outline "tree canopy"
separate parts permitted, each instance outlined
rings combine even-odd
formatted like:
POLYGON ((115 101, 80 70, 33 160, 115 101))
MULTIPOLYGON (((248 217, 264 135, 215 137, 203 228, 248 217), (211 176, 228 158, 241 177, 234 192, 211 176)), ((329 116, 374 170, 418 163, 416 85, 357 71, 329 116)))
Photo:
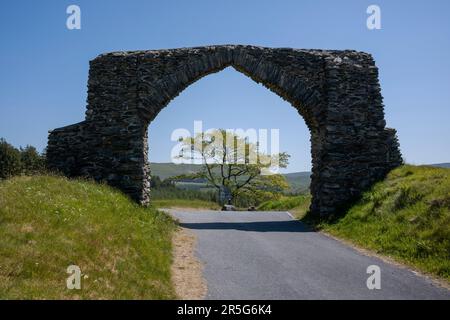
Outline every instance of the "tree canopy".
POLYGON ((260 151, 257 143, 251 142, 246 138, 229 131, 220 129, 198 134, 194 137, 183 138, 180 142, 184 145, 179 156, 185 161, 200 162, 204 165, 202 170, 193 174, 180 176, 177 178, 202 178, 207 180, 210 185, 214 187, 220 192, 228 194, 233 199, 240 197, 262 197, 285 190, 289 187, 287 182, 283 176, 276 174, 280 168, 285 168, 288 163, 289 155, 285 152, 274 154, 268 154, 260 151))

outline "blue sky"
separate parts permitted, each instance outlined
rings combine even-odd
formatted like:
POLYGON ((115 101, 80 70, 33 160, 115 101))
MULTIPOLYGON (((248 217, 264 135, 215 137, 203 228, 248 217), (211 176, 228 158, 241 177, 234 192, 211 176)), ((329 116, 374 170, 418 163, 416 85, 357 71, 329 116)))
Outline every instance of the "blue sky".
MULTIPOLYGON (((18 0, 1 3, 0 18, 1 57, 0 62, 0 135, 16 146, 30 144, 42 149, 46 146, 47 130, 84 120, 86 102, 86 89, 89 60, 104 52, 123 50, 172 48, 216 44, 249 44, 273 47, 281 47, 361 50, 373 54, 379 68, 388 127, 397 128, 403 155, 406 161, 417 164, 427 163, 450 162, 450 18, 450 1, 365 1, 361 0, 325 1, 195 1, 100 1, 22 1, 18 0), (382 29, 369 31, 366 27, 366 8, 371 4, 380 5, 382 15, 382 29), (68 30, 66 26, 66 7, 71 4, 79 5, 82 13, 82 30, 68 30)), ((165 108, 150 126, 150 160, 159 162, 168 161, 174 142, 170 141, 170 133, 177 128, 193 129, 193 120, 203 120, 204 128, 280 128, 281 149, 293 155, 288 171, 310 170, 309 134, 302 120, 288 103, 233 69, 227 69, 219 73, 205 77, 188 88, 165 108), (228 117, 231 110, 234 116, 228 117)))

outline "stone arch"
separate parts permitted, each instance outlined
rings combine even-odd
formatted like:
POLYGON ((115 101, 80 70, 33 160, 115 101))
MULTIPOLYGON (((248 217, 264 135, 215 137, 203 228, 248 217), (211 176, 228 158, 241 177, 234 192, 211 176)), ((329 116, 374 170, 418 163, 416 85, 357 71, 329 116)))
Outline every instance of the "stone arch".
POLYGON ((50 131, 47 153, 49 166, 70 176, 86 176, 105 181, 119 188, 144 205, 149 202, 149 176, 147 136, 148 125, 167 104, 192 83, 205 76, 231 66, 272 91, 290 103, 304 119, 311 133, 312 179, 311 188, 312 199, 311 212, 323 215, 333 213, 387 173, 392 168, 402 163, 395 130, 385 128, 383 107, 378 78, 378 71, 370 54, 353 51, 304 50, 284 48, 266 48, 250 46, 225 45, 217 46, 150 51, 116 52, 102 55, 91 61, 88 85, 88 104, 84 122, 50 131))

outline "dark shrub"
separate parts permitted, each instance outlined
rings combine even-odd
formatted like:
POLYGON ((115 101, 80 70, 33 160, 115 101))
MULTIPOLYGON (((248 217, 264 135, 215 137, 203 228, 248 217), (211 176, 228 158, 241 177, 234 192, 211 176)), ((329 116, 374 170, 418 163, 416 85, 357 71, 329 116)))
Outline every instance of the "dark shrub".
POLYGON ((13 146, 8 143, 2 138, 0 138, 0 179, 5 179, 21 173, 22 169, 21 160, 21 156, 20 151, 13 146))
POLYGON ((24 174, 29 175, 40 173, 43 173, 45 170, 45 159, 43 155, 39 154, 35 147, 28 145, 24 149, 20 148, 22 166, 24 174))

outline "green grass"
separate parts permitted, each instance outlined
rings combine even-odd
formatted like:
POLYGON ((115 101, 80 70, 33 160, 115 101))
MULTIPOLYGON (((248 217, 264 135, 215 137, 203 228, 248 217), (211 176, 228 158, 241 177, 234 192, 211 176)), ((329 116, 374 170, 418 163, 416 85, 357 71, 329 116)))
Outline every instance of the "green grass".
POLYGON ((262 203, 257 209, 261 211, 289 211, 294 217, 298 218, 302 218, 307 212, 309 208, 311 197, 310 195, 301 195, 297 196, 283 197, 278 200, 273 200, 262 203))
POLYGON ((376 184, 362 196, 361 200, 351 207, 345 216, 337 220, 317 222, 316 227, 336 236, 347 239, 356 244, 381 254, 386 255, 421 270, 450 281, 450 169, 405 165, 390 172, 385 180, 376 184))
POLYGON ((424 272, 429 273, 449 281, 450 277, 450 170, 441 168, 405 165, 390 172, 386 179, 376 184, 369 190, 340 218, 324 220, 317 220, 306 214, 309 206, 310 196, 284 197, 277 201, 269 201, 259 206, 259 210, 289 211, 295 216, 318 229, 347 240, 359 246, 392 258, 424 272))
POLYGON ((171 258, 171 235, 175 227, 173 221, 164 214, 150 208, 139 207, 121 193, 106 186, 83 180, 70 180, 54 176, 36 176, 34 177, 19 177, 0 182, 0 299, 166 299, 175 297, 170 274, 171 258), (82 272, 81 290, 70 290, 66 288, 67 269, 68 265, 78 265, 82 272))
MULTIPOLYGON (((185 164, 163 163, 157 163, 151 162, 150 165, 152 176, 159 176, 163 180, 168 178, 185 174, 189 174, 196 173, 202 170, 203 165, 195 164, 185 164)), ((289 184, 292 192, 307 192, 309 189, 311 172, 295 172, 293 173, 281 174, 285 177, 289 184)), ((200 189, 205 187, 205 183, 196 183, 182 182, 178 184, 180 184, 187 188, 194 189, 200 189)))
POLYGON ((152 200, 163 200, 176 199, 197 200, 201 200, 209 202, 214 202, 217 198, 217 194, 214 190, 208 189, 185 189, 180 187, 170 186, 163 186, 159 187, 154 187, 151 191, 150 196, 152 200))
POLYGON ((151 201, 152 206, 156 208, 184 208, 203 209, 207 209, 216 210, 220 209, 220 205, 215 202, 208 201, 196 199, 155 199, 151 201))
POLYGON ((202 165, 196 164, 185 164, 163 163, 157 163, 151 162, 150 165, 151 171, 153 176, 159 176, 163 180, 168 178, 185 174, 190 174, 199 172, 202 168, 202 165))
POLYGON ((287 181, 290 186, 291 192, 300 193, 308 193, 311 181, 311 172, 294 172, 296 173, 291 173, 283 174, 287 181))

